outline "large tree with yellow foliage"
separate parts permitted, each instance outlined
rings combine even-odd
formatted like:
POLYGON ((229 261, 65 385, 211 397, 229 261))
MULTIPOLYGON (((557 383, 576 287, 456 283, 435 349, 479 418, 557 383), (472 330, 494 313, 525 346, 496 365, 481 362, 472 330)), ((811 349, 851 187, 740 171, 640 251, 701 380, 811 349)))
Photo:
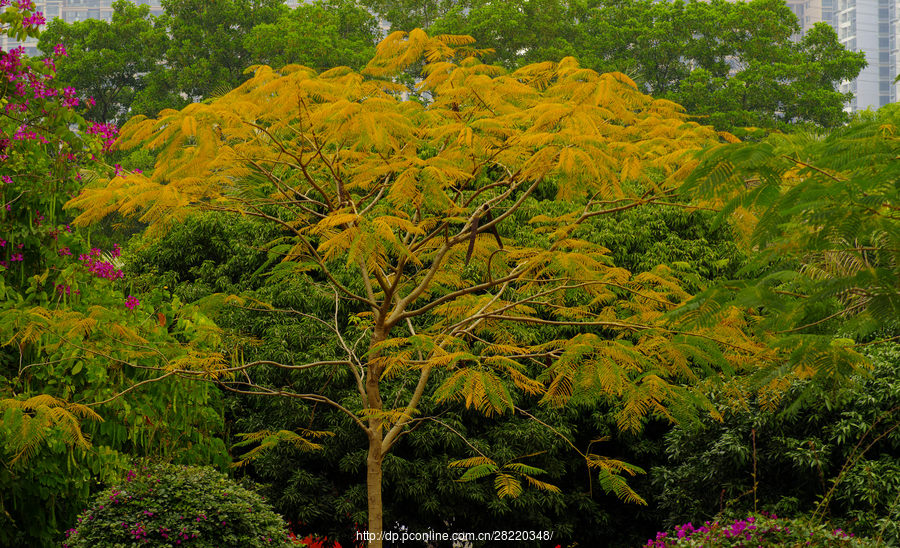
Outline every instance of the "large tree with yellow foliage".
MULTIPOLYGON (((343 67, 319 73, 303 66, 255 67, 252 79, 217 100, 159 113, 158 119, 136 117, 122 129, 119 148, 147 147, 158 154, 154 171, 124 174, 87 189, 69 205, 83 210, 76 222, 89 224, 113 212, 136 216, 152 230, 162 230, 200 208, 268 219, 283 229, 283 238, 272 243, 270 252, 282 256, 277 276, 308 276, 334 290, 334 312, 312 319, 331 329, 342 355, 307 364, 244 363, 237 354, 217 365, 203 361, 204 376, 213 371, 222 387, 239 392, 299 399, 340 410, 367 438, 368 531, 377 535, 382 531, 382 464, 386 454, 421 417, 417 413, 423 398, 464 404, 489 415, 516 412, 521 393, 551 405, 602 399, 617 406, 620 428, 636 430, 649 415, 673 419, 703 403, 686 388, 710 372, 754 367, 762 350, 743 335, 743 317, 737 310, 723 318, 713 330, 677 331, 666 324, 665 314, 689 298, 675 272, 663 266, 636 275, 613 264, 608 250, 590 241, 591 218, 638 206, 675 205, 675 192, 694 165, 690 152, 731 136, 685 120, 678 105, 641 94, 627 76, 581 69, 573 58, 526 66, 512 73, 481 63, 469 37, 431 36, 419 30, 390 34, 362 74, 343 67), (253 383, 255 366, 282 367, 298 373, 320 367, 342 372, 355 396, 341 401, 253 383), (397 75, 421 65, 422 78, 413 91, 398 82, 397 75), (364 311, 347 319, 345 302, 364 311)), ((524 484, 554 490, 534 476, 538 471, 518 462, 502 466, 482 455, 456 463, 468 469, 464 479, 492 476, 500 496, 516 496, 524 484)), ((620 477, 632 470, 623 462, 585 454, 607 486, 625 499, 639 500, 620 477)), ((302 443, 298 433, 258 434, 265 444, 277 439, 302 443)))

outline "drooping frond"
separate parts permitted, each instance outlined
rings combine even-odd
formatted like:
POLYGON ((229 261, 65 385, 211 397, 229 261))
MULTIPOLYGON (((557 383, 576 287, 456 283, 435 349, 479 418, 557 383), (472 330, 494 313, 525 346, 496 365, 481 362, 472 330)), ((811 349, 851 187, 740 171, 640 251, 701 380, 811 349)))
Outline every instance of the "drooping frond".
POLYGON ((258 458, 265 453, 272 450, 281 444, 289 445, 301 451, 313 451, 322 449, 322 445, 310 440, 334 435, 330 432, 301 429, 300 431, 277 430, 279 431, 263 430, 250 433, 237 434, 243 440, 234 444, 234 447, 241 447, 254 446, 251 450, 242 455, 241 459, 235 461, 234 466, 238 467, 243 466, 258 458))
POLYGON ((10 465, 21 465, 34 455, 43 444, 55 440, 69 446, 86 449, 90 446, 88 437, 81 429, 81 420, 103 420, 98 414, 84 405, 65 401, 47 394, 40 394, 26 399, 8 398, 0 399, 0 413, 4 428, 11 435, 7 441, 13 452, 10 465))
POLYGON ((499 465, 494 461, 484 456, 478 456, 451 462, 449 467, 458 468, 464 468, 466 472, 456 481, 463 482, 474 481, 490 476, 494 476, 494 486, 499 498, 516 498, 523 493, 523 480, 528 485, 541 491, 554 492, 560 492, 559 488, 549 483, 538 480, 534 476, 546 473, 542 469, 514 461, 499 465))

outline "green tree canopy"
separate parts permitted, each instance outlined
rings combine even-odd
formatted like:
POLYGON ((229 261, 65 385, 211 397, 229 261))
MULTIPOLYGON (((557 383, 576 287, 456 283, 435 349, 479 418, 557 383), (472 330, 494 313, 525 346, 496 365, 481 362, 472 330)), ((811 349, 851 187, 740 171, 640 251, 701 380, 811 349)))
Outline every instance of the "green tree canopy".
POLYGON ((374 54, 375 46, 381 38, 381 31, 375 18, 366 10, 351 0, 321 0, 314 3, 303 4, 283 15, 275 22, 256 25, 246 37, 244 45, 256 63, 279 67, 290 64, 299 64, 322 70, 342 66, 348 66, 358 70, 363 68, 374 54))
POLYGON ((164 65, 161 71, 154 74, 151 89, 155 94, 146 94, 139 106, 138 112, 153 113, 177 105, 182 106, 194 100, 201 100, 217 93, 222 93, 246 80, 245 69, 256 62, 244 43, 254 26, 274 23, 287 9, 282 0, 224 0, 213 2, 202 0, 161 0, 166 13, 158 19, 158 24, 170 38, 164 57, 164 65))
POLYGON ((148 74, 158 71, 169 41, 166 31, 157 25, 146 4, 138 6, 126 0, 117 0, 113 5, 112 22, 93 19, 68 24, 59 19, 52 20, 40 37, 39 48, 48 54, 53 52, 55 45, 62 43, 68 50, 68 57, 59 60, 57 64, 57 78, 62 82, 73 87, 94 98, 96 104, 88 110, 88 115, 105 122, 123 123, 133 115, 130 109, 132 102, 149 84, 148 74))
MULTIPOLYGON (((797 43, 791 38, 799 32, 798 20, 782 0, 659 2, 640 0, 565 2, 558 0, 529 0, 521 3, 469 1, 447 5, 431 1, 429 12, 441 13, 428 27, 434 33, 472 34, 481 46, 495 49, 497 61, 508 69, 535 62, 574 56, 586 67, 602 72, 619 70, 634 79, 644 92, 673 100, 704 121, 721 129, 748 126, 788 128, 788 124, 805 123, 832 128, 848 119, 842 108, 849 97, 835 90, 840 81, 853 79, 866 64, 862 52, 849 53, 826 24, 817 25, 797 43)), ((397 29, 406 30, 406 18, 391 19, 389 9, 384 13, 397 29)))

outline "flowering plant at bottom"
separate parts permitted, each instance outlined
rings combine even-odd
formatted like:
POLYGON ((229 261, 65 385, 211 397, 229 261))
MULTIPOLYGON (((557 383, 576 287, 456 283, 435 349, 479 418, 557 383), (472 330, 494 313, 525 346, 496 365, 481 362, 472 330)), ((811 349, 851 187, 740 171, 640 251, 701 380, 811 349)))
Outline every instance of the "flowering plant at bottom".
POLYGON ((157 465, 130 470, 118 486, 103 491, 94 498, 92 504, 78 516, 75 527, 67 532, 63 548, 90 548, 102 546, 136 546, 218 548, 228 546, 254 548, 302 548, 303 544, 289 539, 285 522, 258 494, 242 486, 209 467, 157 465))
POLYGON ((643 548, 698 547, 769 547, 779 546, 802 547, 806 546, 853 547, 872 547, 881 545, 873 540, 857 537, 850 533, 821 524, 816 524, 803 518, 789 519, 779 518, 775 515, 763 513, 732 521, 708 521, 696 528, 691 522, 675 527, 673 532, 658 531, 656 537, 648 540, 643 548))

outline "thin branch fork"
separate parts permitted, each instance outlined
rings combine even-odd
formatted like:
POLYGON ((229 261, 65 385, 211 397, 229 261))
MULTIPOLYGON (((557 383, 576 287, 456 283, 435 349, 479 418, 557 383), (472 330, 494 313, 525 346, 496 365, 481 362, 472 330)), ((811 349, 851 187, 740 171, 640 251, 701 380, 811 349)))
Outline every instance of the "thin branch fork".
POLYGON ((311 159, 305 163, 302 158, 285 147, 281 140, 276 137, 266 128, 252 122, 246 121, 244 123, 261 131, 273 141, 282 153, 287 155, 294 159, 304 174, 307 180, 324 199, 329 210, 335 211, 336 207, 330 199, 328 195, 313 179, 308 173, 306 167, 311 159))
POLYGON ((324 261, 318 254, 316 250, 303 234, 290 224, 276 217, 266 214, 251 204, 247 204, 253 207, 255 211, 249 211, 217 206, 208 206, 207 210, 228 212, 253 216, 263 218, 274 222, 285 227, 296 235, 307 248, 311 256, 328 279, 331 284, 338 289, 346 296, 352 299, 368 306, 374 309, 378 308, 374 300, 368 299, 352 292, 337 280, 325 265, 324 261))
POLYGON ((236 393, 248 395, 257 395, 287 397, 320 403, 324 403, 340 411, 352 419, 355 424, 361 428, 364 432, 368 432, 368 428, 359 418, 356 414, 338 403, 324 396, 317 394, 302 394, 281 390, 273 390, 253 383, 237 382, 231 384, 218 380, 214 381, 224 389, 236 393), (236 388, 234 385, 244 385, 249 386, 249 389, 236 388))

